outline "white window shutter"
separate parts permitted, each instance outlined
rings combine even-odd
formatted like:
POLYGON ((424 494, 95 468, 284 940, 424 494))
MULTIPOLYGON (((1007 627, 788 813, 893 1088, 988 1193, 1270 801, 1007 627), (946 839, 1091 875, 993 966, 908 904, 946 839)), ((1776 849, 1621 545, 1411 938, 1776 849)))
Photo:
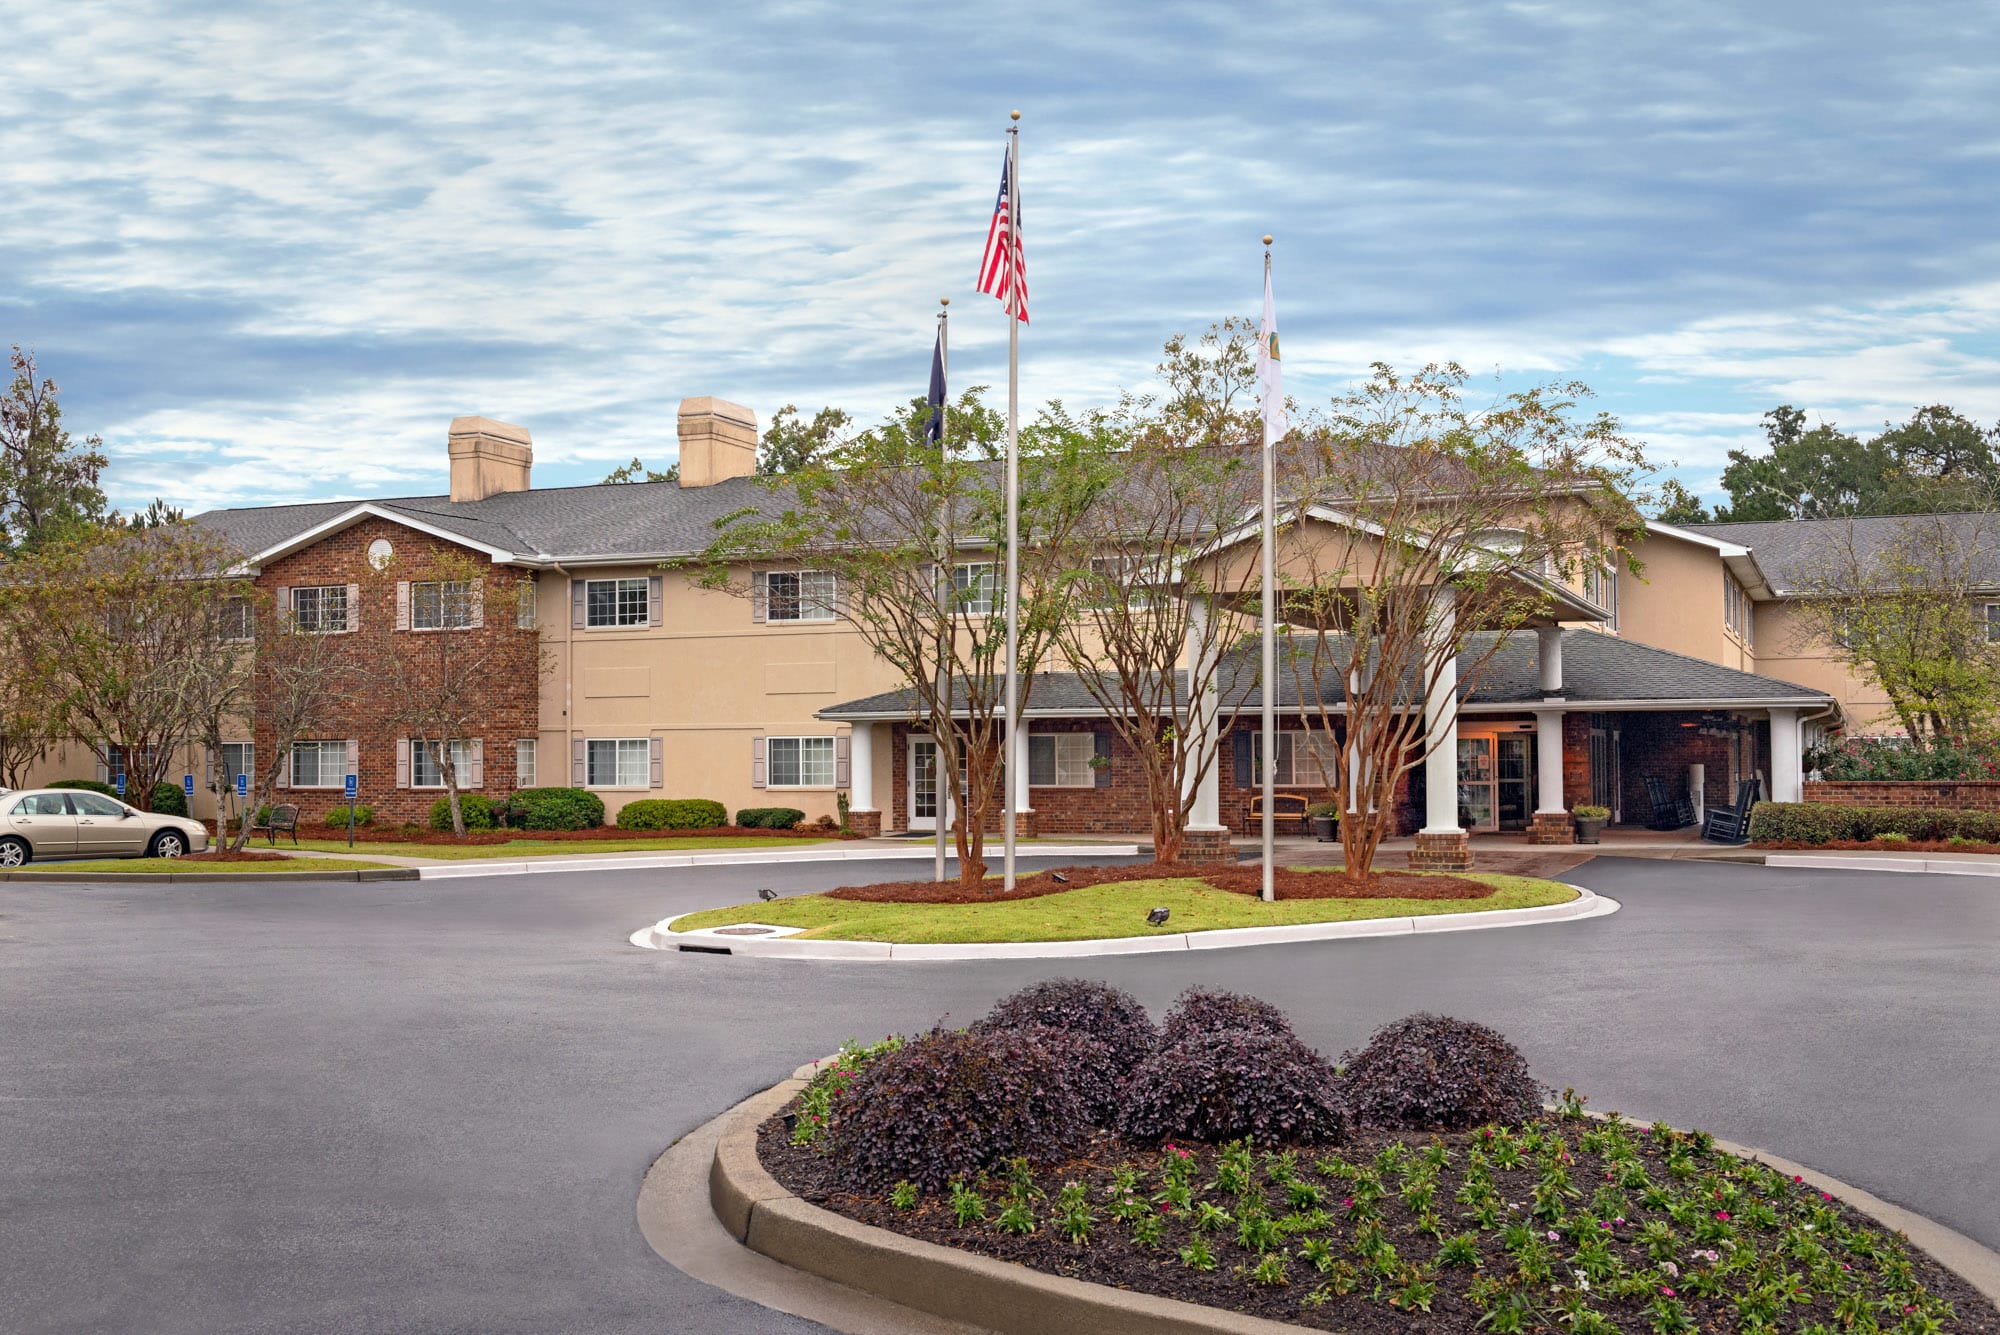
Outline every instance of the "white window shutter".
POLYGON ((358 631, 360 627, 360 585, 351 583, 346 586, 346 605, 347 620, 346 629, 350 632, 358 631))
POLYGON ((572 786, 579 788, 586 787, 586 778, 585 739, 575 738, 572 743, 572 786))
POLYGON ((836 571, 832 577, 834 585, 833 612, 836 617, 845 617, 849 611, 848 581, 836 571))
POLYGON ((659 735, 652 735, 649 740, 649 786, 654 789, 663 788, 663 738, 659 735))
POLYGON ((277 586, 275 592, 275 608, 278 618, 279 630, 289 629, 294 623, 290 586, 277 586))
POLYGON ((834 781, 836 786, 845 787, 850 783, 851 765, 851 737, 847 733, 835 736, 835 770, 834 781))
POLYGON ((345 744, 345 773, 351 773, 357 775, 357 788, 359 777, 359 739, 348 739, 345 744))
POLYGON ((205 745, 203 749, 205 780, 204 786, 211 791, 215 787, 216 777, 216 753, 213 748, 205 745))
POLYGON ((108 783, 110 778, 109 768, 102 756, 98 754, 95 758, 95 780, 100 783, 108 783))
POLYGON ((399 789, 408 789, 412 782, 412 754, 410 738, 404 737, 396 739, 396 771, 395 786, 399 789))
POLYGON ((586 581, 574 577, 570 582, 572 609, 572 628, 577 629, 586 628, 586 581))
POLYGON ((658 628, 663 624, 663 576, 655 575, 649 577, 648 601, 649 626, 658 628))
POLYGON ((473 739, 470 743, 469 772, 468 786, 473 789, 482 789, 484 785, 484 766, 483 739, 473 739))
POLYGON ((485 585, 483 579, 474 583, 470 592, 469 624, 473 629, 483 628, 484 624, 483 614, 485 585))
MULTIPOLYGON (((289 789, 293 758, 292 754, 286 754, 281 758, 281 762, 277 769, 276 789, 289 789)), ((292 750, 296 749, 295 742, 292 750)))
POLYGON ((410 581, 398 581, 396 585, 396 598, 395 631, 408 631, 411 627, 411 617, 410 608, 411 602, 410 581))
POLYGON ((516 593, 516 629, 525 630, 534 629, 537 623, 535 595, 536 587, 531 578, 518 581, 516 593))
POLYGON ((752 737, 752 770, 751 787, 759 789, 766 788, 767 763, 766 738, 760 735, 752 737))
POLYGON ((765 571, 753 571, 751 575, 751 607, 753 624, 765 624, 768 620, 768 577, 765 571))

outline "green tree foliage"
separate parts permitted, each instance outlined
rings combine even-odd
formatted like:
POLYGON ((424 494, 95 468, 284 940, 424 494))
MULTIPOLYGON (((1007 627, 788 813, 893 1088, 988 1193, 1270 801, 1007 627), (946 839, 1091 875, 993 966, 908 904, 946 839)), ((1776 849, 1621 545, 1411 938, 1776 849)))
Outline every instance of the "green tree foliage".
POLYGON ((1713 517, 1699 496, 1690 491, 1676 479, 1669 478, 1662 484, 1654 498, 1652 518, 1666 524, 1681 525, 1712 522, 1713 517))
POLYGON ((1729 506, 1719 507, 1714 518, 1722 522, 1839 518, 1844 516, 1955 511, 1989 508, 2000 494, 2000 460, 1995 457, 1995 431, 1983 428, 1945 405, 1923 406, 1903 424, 1885 424, 1883 431, 1866 441, 1830 423, 1808 424, 1804 412, 1785 404, 1764 415, 1768 449, 1762 454, 1733 449, 1721 480, 1730 497, 1729 506))
POLYGON ((629 463, 614 470, 603 479, 604 484, 675 482, 679 481, 679 465, 678 460, 663 471, 650 469, 644 465, 641 459, 635 456, 629 463))
POLYGON ((96 436, 73 442, 63 424, 56 383, 40 374, 34 355, 16 345, 11 352, 12 381, 0 403, 0 553, 20 553, 63 537, 70 537, 106 519, 106 499, 97 482, 108 461, 96 436))
POLYGON ((772 476, 796 472, 839 445, 842 431, 852 423, 852 417, 840 408, 822 407, 809 422, 801 418, 795 405, 787 404, 774 414, 765 432, 755 468, 759 475, 772 476))

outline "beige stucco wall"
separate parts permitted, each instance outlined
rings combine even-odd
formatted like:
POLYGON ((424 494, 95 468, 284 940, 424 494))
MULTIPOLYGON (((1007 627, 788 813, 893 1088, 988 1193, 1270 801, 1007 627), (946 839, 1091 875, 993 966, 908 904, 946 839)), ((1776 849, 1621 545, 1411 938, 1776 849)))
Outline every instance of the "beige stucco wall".
MULTIPOLYGON (((1621 573, 1619 633, 1622 638, 1696 657, 1730 668, 1750 672, 1760 672, 1757 654, 1728 631, 1725 623, 1724 566, 1720 554, 1710 548, 1665 535, 1653 534, 1640 541, 1634 552, 1642 567, 1637 576, 1628 571, 1621 573)), ((1757 625, 1757 642, 1763 645, 1762 626, 1757 625)))
POLYGON ((1841 703, 1849 732, 1869 735, 1901 732, 1900 726, 1888 712, 1887 698, 1833 656, 1827 645, 1804 632, 1795 604, 1779 601, 1759 604, 1756 609, 1756 631, 1759 649, 1759 671, 1766 675, 1832 694, 1841 703))

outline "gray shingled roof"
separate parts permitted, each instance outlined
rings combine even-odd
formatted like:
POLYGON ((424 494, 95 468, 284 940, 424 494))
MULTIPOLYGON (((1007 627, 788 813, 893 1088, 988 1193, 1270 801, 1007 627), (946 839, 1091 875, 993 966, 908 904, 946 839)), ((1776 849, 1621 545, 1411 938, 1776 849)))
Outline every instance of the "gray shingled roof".
MULTIPOLYGON (((1667 705, 1672 702, 1697 702, 1697 706, 1832 703, 1826 692, 1720 666, 1700 659, 1590 631, 1570 631, 1563 638, 1564 701, 1572 707, 1667 705)), ((1461 693, 1464 706, 1473 710, 1539 705, 1545 697, 1538 684, 1537 638, 1531 633, 1508 636, 1470 694, 1461 693)), ((1101 712, 1075 673, 1037 673, 1028 694, 1027 716, 1095 716, 1101 712)), ((816 716, 829 720, 912 717, 915 709, 916 692, 906 689, 877 694, 825 708, 816 716)), ((1241 709, 1261 709, 1261 693, 1253 683, 1257 670, 1254 654, 1232 653, 1224 662, 1219 687, 1224 704, 1242 699, 1241 709)), ((1296 682, 1286 668, 1280 666, 1279 708, 1296 709, 1300 700, 1296 682)), ((1338 682, 1322 682, 1322 696, 1330 702, 1339 699, 1338 682)), ((1178 675, 1180 693, 1185 694, 1185 673, 1178 675)), ((1491 636, 1481 634, 1474 642, 1490 644, 1491 636)))
POLYGON ((1940 523, 1957 532, 1960 541, 1984 557, 1986 581, 2000 588, 2000 515, 1977 512, 1945 515, 1862 516, 1834 519, 1695 524, 1681 526, 1710 537, 1750 548, 1779 596, 1801 593, 1809 570, 1830 550, 1851 544, 1863 558, 1878 554, 1914 523, 1940 523))

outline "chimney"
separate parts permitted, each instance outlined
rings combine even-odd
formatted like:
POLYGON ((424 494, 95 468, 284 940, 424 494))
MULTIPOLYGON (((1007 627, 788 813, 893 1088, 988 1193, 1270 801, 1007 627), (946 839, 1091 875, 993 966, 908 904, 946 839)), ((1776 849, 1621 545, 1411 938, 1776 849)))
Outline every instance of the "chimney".
POLYGON ((755 472, 758 437, 756 416, 749 408, 712 397, 687 398, 681 402, 678 415, 679 459, 679 485, 684 488, 708 486, 727 479, 750 476, 755 472))
POLYGON ((529 490, 532 458, 531 439, 527 428, 480 416, 454 417, 449 426, 450 498, 453 502, 482 500, 499 493, 529 490))

